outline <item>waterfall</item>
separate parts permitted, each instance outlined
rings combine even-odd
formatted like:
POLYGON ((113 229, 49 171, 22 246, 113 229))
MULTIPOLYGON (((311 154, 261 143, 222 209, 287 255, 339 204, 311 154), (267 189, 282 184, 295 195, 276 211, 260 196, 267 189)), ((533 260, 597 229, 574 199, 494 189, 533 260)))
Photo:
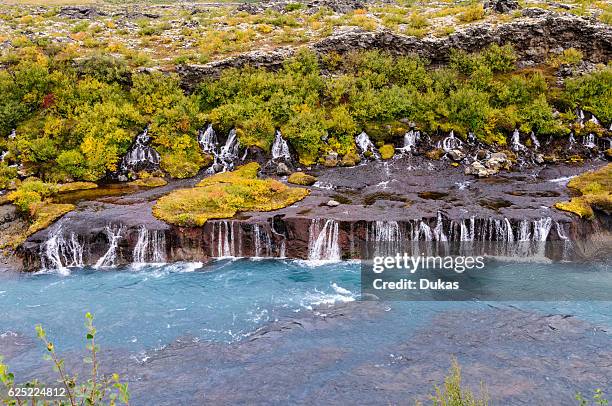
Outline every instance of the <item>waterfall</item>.
POLYGON ((465 242, 473 242, 475 239, 475 218, 471 217, 469 220, 469 227, 466 223, 466 219, 462 219, 460 225, 460 241, 465 242))
POLYGON ((374 145, 368 136, 366 132, 362 132, 354 139, 360 151, 362 156, 367 152, 371 152, 374 158, 378 160, 379 156, 374 145))
POLYGON ((223 171, 233 170, 234 165, 234 161, 238 159, 239 149, 240 145, 237 137, 237 133, 235 129, 232 129, 229 134, 228 138, 225 144, 221 149, 219 154, 219 158, 223 167, 223 171))
POLYGON ((225 144, 218 151, 218 141, 217 136, 211 124, 209 124, 205 131, 201 131, 198 140, 203 152, 213 155, 213 164, 209 167, 207 171, 210 175, 220 171, 225 172, 233 169, 235 161, 239 158, 239 151, 240 145, 237 137, 237 133, 235 129, 232 129, 229 134, 225 144))
POLYGON ((80 267, 84 266, 83 261, 83 245, 79 242, 76 233, 70 233, 70 237, 67 241, 63 236, 61 226, 56 231, 50 234, 48 240, 41 244, 40 249, 41 266, 43 270, 52 270, 62 275, 67 275, 71 273, 68 268, 75 267, 80 267))
POLYGON ((575 137, 573 132, 570 132, 569 139, 569 149, 572 149, 576 142, 575 137))
POLYGON ((592 114, 592 116, 590 120, 589 121, 596 125, 600 125, 600 123, 598 119, 596 118, 594 114, 592 114))
POLYGON ((518 152, 519 151, 523 151, 527 148, 520 142, 520 137, 519 130, 515 129, 512 135, 511 140, 511 145, 513 150, 518 152))
POLYGON ((416 150, 416 144, 420 137, 420 133, 418 131, 410 130, 404 135, 404 147, 399 149, 403 153, 410 153, 416 150))
POLYGON ((309 251, 308 260, 333 260, 337 261, 341 259, 339 243, 339 224, 334 220, 329 219, 325 220, 323 227, 319 224, 324 220, 320 219, 313 219, 309 229, 309 251))
POLYGON ((263 227, 256 223, 253 226, 254 255, 255 258, 270 257, 272 252, 272 243, 270 235, 267 230, 263 227))
POLYGON ((16 129, 12 129, 12 130, 8 138, 11 140, 15 139, 16 137, 16 129))
POLYGON ((212 124, 209 124, 204 132, 200 130, 198 140, 203 152, 209 154, 216 155, 216 151, 218 146, 218 142, 216 134, 213 128, 212 124))
POLYGON ((375 250, 375 255, 379 255, 383 254, 388 255, 393 255, 400 252, 402 250, 403 240, 403 235, 399 223, 396 221, 376 221, 372 224, 371 237, 366 235, 367 240, 375 243, 374 252, 375 250))
POLYGON ((155 230, 149 231, 143 224, 139 230, 138 239, 133 251, 133 263, 164 263, 166 260, 166 247, 165 234, 164 230, 155 230))
POLYGON ((428 224, 422 221, 419 221, 418 226, 413 227, 413 232, 412 241, 433 241, 433 234, 431 229, 428 224))
POLYGON ((288 143, 283 138, 281 133, 278 129, 275 134, 275 138, 271 149, 272 159, 274 160, 283 159, 289 161, 291 158, 288 143))
POLYGON ((4 162, 7 155, 8 155, 9 151, 2 151, 0 154, 0 162, 4 162))
POLYGON ((470 144, 472 144, 476 143, 477 140, 476 137, 474 133, 470 131, 467 136, 467 142, 470 144))
POLYGON ((590 149, 594 148, 596 147, 595 138, 594 134, 591 133, 587 136, 585 136, 584 135, 582 144, 586 147, 590 149))
POLYGON ((104 267, 110 267, 116 265, 117 250, 119 241, 122 237, 123 227, 118 227, 106 226, 105 231, 109 243, 109 247, 105 254, 98 260, 94 266, 95 270, 104 267))
POLYGON ((158 167, 160 163, 160 156, 158 152, 148 145, 150 138, 148 135, 148 126, 143 132, 137 136, 134 144, 122 160, 120 167, 123 172, 127 172, 132 171, 137 172, 142 169, 149 169, 158 167))
POLYGON ((445 152, 449 152, 454 149, 461 148, 462 146, 462 141, 455 137, 454 132, 455 131, 451 130, 448 137, 445 138, 442 143, 442 148, 443 148, 445 152))
POLYGON ((438 212, 437 217, 437 222, 435 227, 433 231, 433 234, 437 242, 438 241, 448 241, 447 237, 444 233, 444 227, 443 220, 442 216, 440 212, 438 212))
POLYGON ((224 221, 216 221, 212 223, 212 229, 210 247, 210 256, 220 258, 234 258, 241 255, 242 241, 239 241, 240 237, 240 226, 238 230, 238 239, 234 232, 234 222, 232 221, 222 220, 224 221), (238 244, 238 251, 235 249, 238 244))
POLYGON ((535 150, 537 150, 540 148, 540 144, 538 140, 533 131, 530 134, 530 138, 532 142, 532 144, 535 150))
POLYGON ((547 240, 552 224, 552 220, 550 217, 546 217, 533 221, 533 241, 545 242, 547 240))
POLYGON ((283 239, 280 244, 279 253, 279 258, 283 259, 286 258, 286 241, 287 240, 283 239))
POLYGON ((528 220, 527 220, 522 220, 519 225, 518 236, 518 241, 521 242, 531 241, 530 224, 528 220))

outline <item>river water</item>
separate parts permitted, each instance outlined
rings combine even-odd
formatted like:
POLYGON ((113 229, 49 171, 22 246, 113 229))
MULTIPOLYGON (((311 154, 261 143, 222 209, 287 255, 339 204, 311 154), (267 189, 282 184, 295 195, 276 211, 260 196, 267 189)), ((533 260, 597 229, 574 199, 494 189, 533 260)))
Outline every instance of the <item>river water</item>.
MULTIPOLYGON (((168 404, 208 400, 212 403, 240 402, 253 403, 308 403, 320 397, 330 402, 354 400, 357 404, 400 400, 404 396, 420 396, 430 388, 432 376, 441 378, 452 354, 468 365, 488 362, 491 368, 508 366, 502 360, 480 359, 488 354, 513 354, 520 348, 527 358, 545 353, 548 359, 575 357, 587 359, 597 353, 611 358, 612 301, 516 302, 484 302, 476 300, 461 302, 385 302, 360 300, 360 265, 355 262, 317 263, 292 260, 237 260, 218 260, 208 264, 186 263, 135 266, 106 270, 73 269, 68 277, 50 273, 0 276, 0 348, 19 379, 48 374, 42 363, 43 348, 35 339, 34 325, 43 324, 59 351, 76 365, 84 345, 84 313, 93 312, 107 367, 121 372, 129 379, 136 404, 168 404), (399 368, 394 362, 402 351, 417 353, 413 373, 426 381, 389 387, 389 397, 371 385, 372 368, 399 368), (552 331, 559 327, 559 336, 545 337, 530 349, 525 344, 525 335, 545 334, 537 324, 550 315, 568 315, 579 324, 565 325, 563 321, 546 321, 552 331), (361 385, 359 391, 337 395, 338 388, 327 388, 330 378, 345 377, 347 387, 361 385), (429 369, 424 355, 431 346, 442 348, 435 371, 429 369), (489 325, 505 320, 497 327, 508 339, 475 339, 490 335, 489 325), (175 370, 173 379, 162 378, 163 372, 175 370), (307 371, 313 381, 305 382, 299 377, 307 371), (247 395, 258 383, 262 393, 247 395), (468 349, 453 345, 455 341, 469 343, 468 349), (161 390, 159 384, 166 379, 171 387, 161 390), (270 378, 282 381, 268 388, 270 378), (416 337, 423 343, 419 346, 410 340, 416 337), (443 334, 439 340, 431 334, 443 334), (229 390, 242 393, 228 395, 229 390)), ((611 264, 498 263, 491 265, 498 273, 532 278, 531 288, 544 292, 565 281, 586 281, 595 289, 612 292, 611 264)), ((570 404, 575 390, 591 390, 588 382, 571 383, 571 378, 552 382, 570 404)), ((612 368, 594 363, 592 374, 599 388, 612 382, 612 368)), ((495 395, 512 404, 526 394, 495 395)), ((533 371, 531 379, 544 380, 549 371, 533 371)), ((487 373, 479 379, 503 382, 502 378, 487 373)), ((479 375, 468 368, 474 379, 479 375)))

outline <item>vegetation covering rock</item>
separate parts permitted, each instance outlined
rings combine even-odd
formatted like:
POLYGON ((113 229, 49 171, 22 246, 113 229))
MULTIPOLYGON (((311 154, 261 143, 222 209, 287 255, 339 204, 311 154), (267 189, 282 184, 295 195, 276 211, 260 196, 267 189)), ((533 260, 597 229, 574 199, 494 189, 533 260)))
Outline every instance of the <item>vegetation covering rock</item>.
POLYGON ((296 172, 292 174, 288 178, 287 182, 298 185, 306 186, 310 186, 314 184, 317 180, 317 178, 313 176, 306 174, 302 172, 296 172))
POLYGON ((592 218, 594 214, 593 208, 598 209, 609 213, 612 212, 612 164, 608 164, 600 169, 595 171, 586 172, 570 180, 567 186, 581 195, 576 197, 566 202, 559 202, 555 204, 555 208, 574 213, 584 218, 592 218))
POLYGON ((306 197, 310 192, 305 188, 292 188, 278 181, 271 179, 257 179, 259 167, 258 163, 251 163, 238 168, 234 171, 217 174, 204 179, 194 188, 177 190, 159 199, 153 209, 153 213, 157 218, 170 223, 182 226, 201 226, 209 219, 220 219, 233 217, 237 212, 252 211, 272 211, 288 206, 306 197))
POLYGON ((386 144, 381 147, 380 147, 379 151, 382 159, 386 160, 390 159, 394 156, 395 152, 395 147, 391 144, 386 144))

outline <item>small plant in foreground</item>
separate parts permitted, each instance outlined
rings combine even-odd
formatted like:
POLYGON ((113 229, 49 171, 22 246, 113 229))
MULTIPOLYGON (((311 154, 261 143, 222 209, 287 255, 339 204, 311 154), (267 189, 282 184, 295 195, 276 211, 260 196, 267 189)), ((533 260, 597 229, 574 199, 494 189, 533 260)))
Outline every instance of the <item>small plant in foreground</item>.
MULTIPOLYGON (((484 384, 481 384, 480 394, 477 396, 473 394, 471 390, 462 388, 462 382, 461 369, 457 360, 453 358, 450 372, 445 379, 443 387, 435 386, 435 394, 431 396, 432 406, 485 406, 489 405, 489 397, 484 384)), ((417 406, 422 405, 418 401, 417 406)))
POLYGON ((69 405, 73 406, 80 405, 96 406, 109 404, 113 406, 119 404, 129 405, 129 393, 127 384, 121 382, 117 373, 110 376, 101 375, 99 371, 99 362, 98 358, 99 348, 95 341, 97 331, 93 324, 93 317, 92 313, 86 313, 85 325, 87 330, 86 337, 87 341, 86 348, 89 355, 82 360, 91 366, 91 376, 85 383, 78 383, 76 375, 72 376, 68 374, 63 360, 56 353, 54 344, 48 338, 46 332, 40 324, 36 326, 37 337, 44 343, 47 353, 44 358, 53 364, 53 368, 59 377, 58 382, 65 391, 65 400, 43 401, 32 398, 30 403, 22 397, 15 396, 16 387, 38 388, 45 386, 36 380, 20 385, 16 385, 14 374, 9 371, 8 365, 4 364, 0 356, 0 380, 9 394, 9 398, 0 399, 2 404, 9 405, 46 404, 69 405))
POLYGON ((581 406, 587 406, 592 405, 601 406, 605 406, 609 404, 608 400, 604 398, 604 392, 600 389, 596 389, 594 393, 592 403, 585 399, 581 393, 576 393, 575 399, 579 402, 578 405, 581 406))

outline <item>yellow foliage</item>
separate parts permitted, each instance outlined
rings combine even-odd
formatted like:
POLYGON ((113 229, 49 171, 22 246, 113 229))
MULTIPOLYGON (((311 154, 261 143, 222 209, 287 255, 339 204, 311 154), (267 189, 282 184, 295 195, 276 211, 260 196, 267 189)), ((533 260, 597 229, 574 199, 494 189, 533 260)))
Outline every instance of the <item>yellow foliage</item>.
POLYGON ((568 202, 559 202, 555 204, 555 208, 577 214, 581 217, 590 218, 594 216, 593 207, 608 212, 612 211, 612 163, 607 165, 595 171, 588 171, 574 178, 568 183, 568 187, 581 194, 581 196, 573 198, 568 202))
POLYGON ((230 218, 240 211, 271 211, 286 207, 306 197, 309 193, 308 189, 298 188, 291 188, 284 184, 272 179, 257 179, 258 163, 251 163, 238 168, 236 171, 217 174, 206 178, 194 188, 177 190, 159 199, 153 209, 153 214, 158 218, 164 221, 182 226, 202 226, 209 218, 230 218))
POLYGON ((381 157, 381 158, 385 160, 390 159, 394 156, 395 150, 393 145, 389 144, 384 144, 379 150, 381 157))
POLYGON ((132 182, 130 184, 135 186, 146 187, 152 187, 150 188, 165 186, 168 182, 164 179, 160 177, 145 177, 147 178, 142 178, 132 182))
POLYGON ((298 185, 309 186, 313 185, 316 182, 317 178, 313 176, 306 174, 303 172, 296 172, 292 174, 291 174, 287 180, 290 183, 298 185))

